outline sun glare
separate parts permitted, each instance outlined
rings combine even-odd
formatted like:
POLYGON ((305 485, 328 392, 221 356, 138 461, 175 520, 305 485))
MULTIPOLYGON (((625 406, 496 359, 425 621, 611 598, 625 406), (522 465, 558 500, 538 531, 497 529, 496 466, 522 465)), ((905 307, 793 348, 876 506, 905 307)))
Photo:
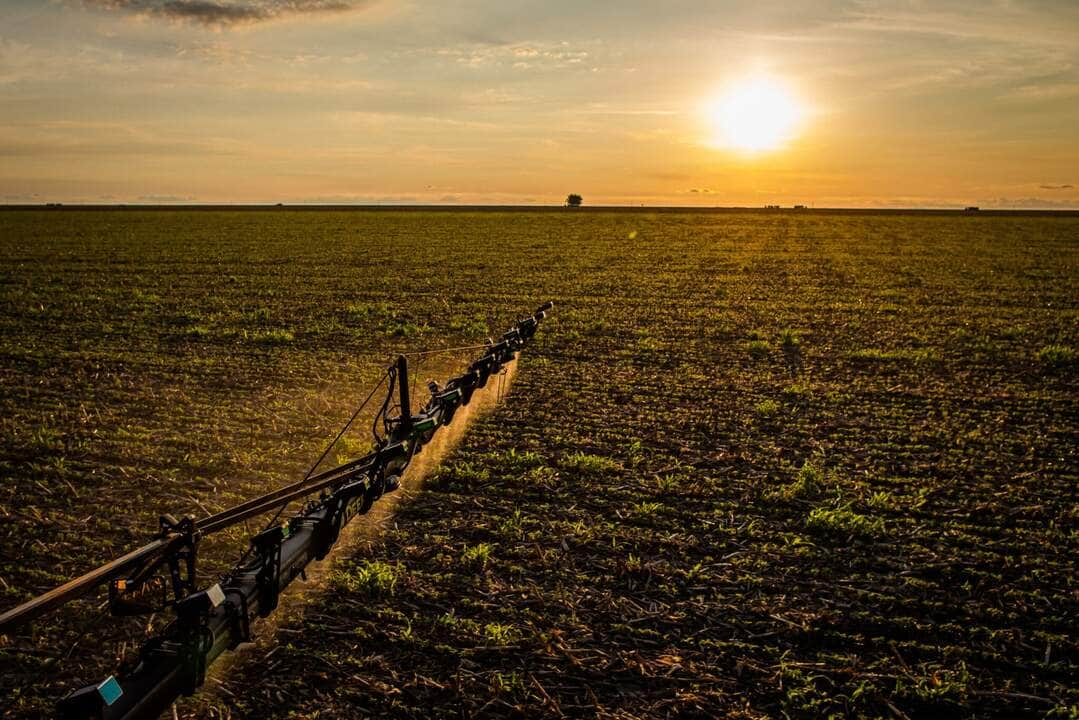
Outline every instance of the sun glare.
POLYGON ((768 77, 754 77, 740 82, 730 87, 711 108, 711 117, 716 133, 715 142, 719 145, 744 152, 753 153, 777 150, 790 141, 801 123, 804 115, 801 105, 791 92, 779 81, 768 77))

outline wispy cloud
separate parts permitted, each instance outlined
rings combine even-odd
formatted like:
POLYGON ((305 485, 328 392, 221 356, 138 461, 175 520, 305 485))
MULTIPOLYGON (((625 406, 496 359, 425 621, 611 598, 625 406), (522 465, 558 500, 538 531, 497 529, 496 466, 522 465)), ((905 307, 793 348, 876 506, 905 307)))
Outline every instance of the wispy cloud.
POLYGON ((592 53, 584 47, 571 46, 567 41, 557 42, 485 43, 469 43, 437 48, 426 48, 410 51, 414 55, 432 55, 443 60, 450 60, 462 66, 475 69, 486 68, 525 70, 541 68, 548 69, 591 68, 592 53))
POLYGON ((144 16, 159 17, 217 27, 256 23, 293 15, 304 15, 343 12, 356 9, 364 4, 356 0, 82 0, 85 5, 144 16))
POLYGON ((1046 209, 1074 209, 1079 208, 1079 200, 1055 200, 1037 197, 1012 198, 1006 197, 1001 197, 983 204, 984 206, 1002 209, 1029 209, 1033 210, 1046 209))
MULTIPOLYGON (((1016 88, 1005 95, 1004 99, 1025 103, 1042 101, 1067 100, 1079 96, 1079 81, 1074 80, 1039 79, 1035 81, 1016 88)), ((1075 74, 1075 70, 1073 66, 1070 70, 1075 74)))
POLYGON ((165 203, 176 203, 191 202, 198 199, 194 196, 185 196, 169 194, 149 194, 139 196, 137 199, 142 202, 165 203))
POLYGON ((1010 0, 988 3, 974 3, 967 0, 935 0, 931 4, 914 0, 893 0, 889 2, 874 0, 856 0, 842 22, 842 28, 868 31, 878 34, 898 34, 990 42, 995 41, 1011 44, 1021 43, 1048 46, 1054 45, 1071 47, 1074 43, 1073 23, 1077 15, 1074 3, 1051 0, 1041 2, 1030 0, 1010 0))
POLYGON ((225 138, 180 136, 161 128, 121 122, 93 122, 58 120, 38 123, 0 125, 0 157, 28 159, 42 158, 143 157, 187 157, 193 155, 231 157, 244 154, 249 148, 244 142, 225 138))

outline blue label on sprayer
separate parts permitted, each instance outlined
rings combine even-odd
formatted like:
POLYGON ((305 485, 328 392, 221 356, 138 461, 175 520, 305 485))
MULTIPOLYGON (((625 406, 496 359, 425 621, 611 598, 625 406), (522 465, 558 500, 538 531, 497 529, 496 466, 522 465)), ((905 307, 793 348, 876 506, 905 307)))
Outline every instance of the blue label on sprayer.
POLYGON ((97 686, 97 690, 107 706, 111 706, 123 693, 122 689, 114 675, 109 677, 97 686))

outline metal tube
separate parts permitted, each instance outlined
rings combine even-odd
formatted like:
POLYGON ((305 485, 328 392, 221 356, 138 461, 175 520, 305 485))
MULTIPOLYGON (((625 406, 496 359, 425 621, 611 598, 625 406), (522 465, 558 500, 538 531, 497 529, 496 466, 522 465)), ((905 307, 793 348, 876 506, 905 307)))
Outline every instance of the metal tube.
POLYGON ((341 482, 352 475, 365 473, 378 460, 378 453, 371 453, 364 457, 307 479, 290 485, 273 492, 245 502, 237 506, 200 520, 196 526, 201 534, 208 535, 283 504, 341 482))
POLYGON ((36 618, 54 608, 84 594, 94 587, 122 574, 129 569, 163 553, 179 535, 172 535, 156 540, 121 557, 97 568, 54 589, 0 615, 0 634, 8 633, 20 625, 36 618))
POLYGON ((404 355, 400 355, 397 360, 397 378, 399 387, 400 409, 400 421, 402 431, 407 433, 411 428, 411 410, 409 392, 409 387, 407 359, 404 355))

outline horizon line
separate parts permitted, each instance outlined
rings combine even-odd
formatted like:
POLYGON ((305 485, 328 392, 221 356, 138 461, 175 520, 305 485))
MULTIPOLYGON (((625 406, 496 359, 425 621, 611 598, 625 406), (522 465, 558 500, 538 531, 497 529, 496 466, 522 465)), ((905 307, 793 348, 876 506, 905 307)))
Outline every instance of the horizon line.
POLYGON ((927 212, 973 214, 984 213, 1079 213, 1079 204, 1073 207, 1038 207, 922 206, 822 206, 800 205, 684 205, 602 204, 571 207, 564 204, 424 203, 255 202, 76 202, 47 201, 34 203, 0 203, 0 210, 43 209, 53 210, 66 209, 326 209, 453 210, 566 210, 572 212, 599 210, 617 211, 638 210, 667 211, 717 211, 808 212, 927 212))

